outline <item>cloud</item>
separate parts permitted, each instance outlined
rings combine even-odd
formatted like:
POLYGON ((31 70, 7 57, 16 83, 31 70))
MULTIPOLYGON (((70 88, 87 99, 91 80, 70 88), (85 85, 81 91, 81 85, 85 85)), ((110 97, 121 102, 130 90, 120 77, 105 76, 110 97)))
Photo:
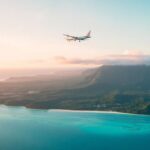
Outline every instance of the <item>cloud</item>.
POLYGON ((71 65, 128 65, 145 64, 150 65, 150 55, 138 54, 124 54, 120 55, 109 55, 93 59, 87 59, 75 58, 69 59, 65 57, 61 56, 56 57, 55 60, 56 62, 60 64, 71 65))
POLYGON ((123 55, 127 55, 130 56, 128 55, 132 56, 136 55, 137 56, 144 55, 144 53, 142 51, 138 50, 125 50, 123 53, 123 55))
POLYGON ((61 64, 82 64, 86 65, 84 64, 89 65, 94 64, 97 65, 95 64, 100 64, 99 60, 89 59, 82 59, 76 58, 72 59, 68 59, 62 56, 59 56, 55 57, 56 62, 60 63, 61 64))

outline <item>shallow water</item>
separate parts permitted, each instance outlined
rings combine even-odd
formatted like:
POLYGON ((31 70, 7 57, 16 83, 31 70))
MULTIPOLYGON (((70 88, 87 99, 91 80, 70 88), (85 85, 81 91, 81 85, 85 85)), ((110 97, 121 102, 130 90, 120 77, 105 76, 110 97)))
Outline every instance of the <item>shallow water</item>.
POLYGON ((121 114, 107 113, 103 113, 77 112, 69 112, 53 110, 41 110, 27 109, 23 107, 14 107, 0 106, 0 150, 150 150, 150 116, 139 115, 121 114))

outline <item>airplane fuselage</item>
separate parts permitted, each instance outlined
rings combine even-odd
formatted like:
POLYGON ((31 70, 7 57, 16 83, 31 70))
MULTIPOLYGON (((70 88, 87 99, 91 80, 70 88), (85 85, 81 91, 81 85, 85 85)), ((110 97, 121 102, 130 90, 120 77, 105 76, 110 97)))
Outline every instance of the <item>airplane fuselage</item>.
POLYGON ((75 42, 77 39, 79 42, 86 39, 91 38, 88 36, 81 36, 83 37, 78 37, 74 38, 75 42))

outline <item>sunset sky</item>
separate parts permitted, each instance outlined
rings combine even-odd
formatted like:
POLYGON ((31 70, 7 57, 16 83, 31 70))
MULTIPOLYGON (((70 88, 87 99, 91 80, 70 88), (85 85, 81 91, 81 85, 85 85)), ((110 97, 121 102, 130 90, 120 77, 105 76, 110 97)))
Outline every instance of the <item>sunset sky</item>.
POLYGON ((149 63, 150 47, 150 0, 0 0, 0 68, 34 68, 66 66, 67 65, 94 65, 120 63, 132 62, 139 63, 149 63), (92 30, 92 38, 86 41, 80 42, 68 42, 63 38, 63 33, 74 35, 85 35, 89 30, 92 30))

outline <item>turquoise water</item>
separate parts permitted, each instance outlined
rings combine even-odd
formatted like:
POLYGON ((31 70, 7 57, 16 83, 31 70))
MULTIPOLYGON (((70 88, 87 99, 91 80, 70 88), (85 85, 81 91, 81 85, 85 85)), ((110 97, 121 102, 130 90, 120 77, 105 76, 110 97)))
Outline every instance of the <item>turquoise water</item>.
POLYGON ((94 113, 86 112, 70 112, 51 110, 41 110, 27 109, 23 107, 14 107, 0 106, 0 150, 150 150, 150 116, 135 115, 123 114, 104 113, 100 113, 92 112, 94 113))

